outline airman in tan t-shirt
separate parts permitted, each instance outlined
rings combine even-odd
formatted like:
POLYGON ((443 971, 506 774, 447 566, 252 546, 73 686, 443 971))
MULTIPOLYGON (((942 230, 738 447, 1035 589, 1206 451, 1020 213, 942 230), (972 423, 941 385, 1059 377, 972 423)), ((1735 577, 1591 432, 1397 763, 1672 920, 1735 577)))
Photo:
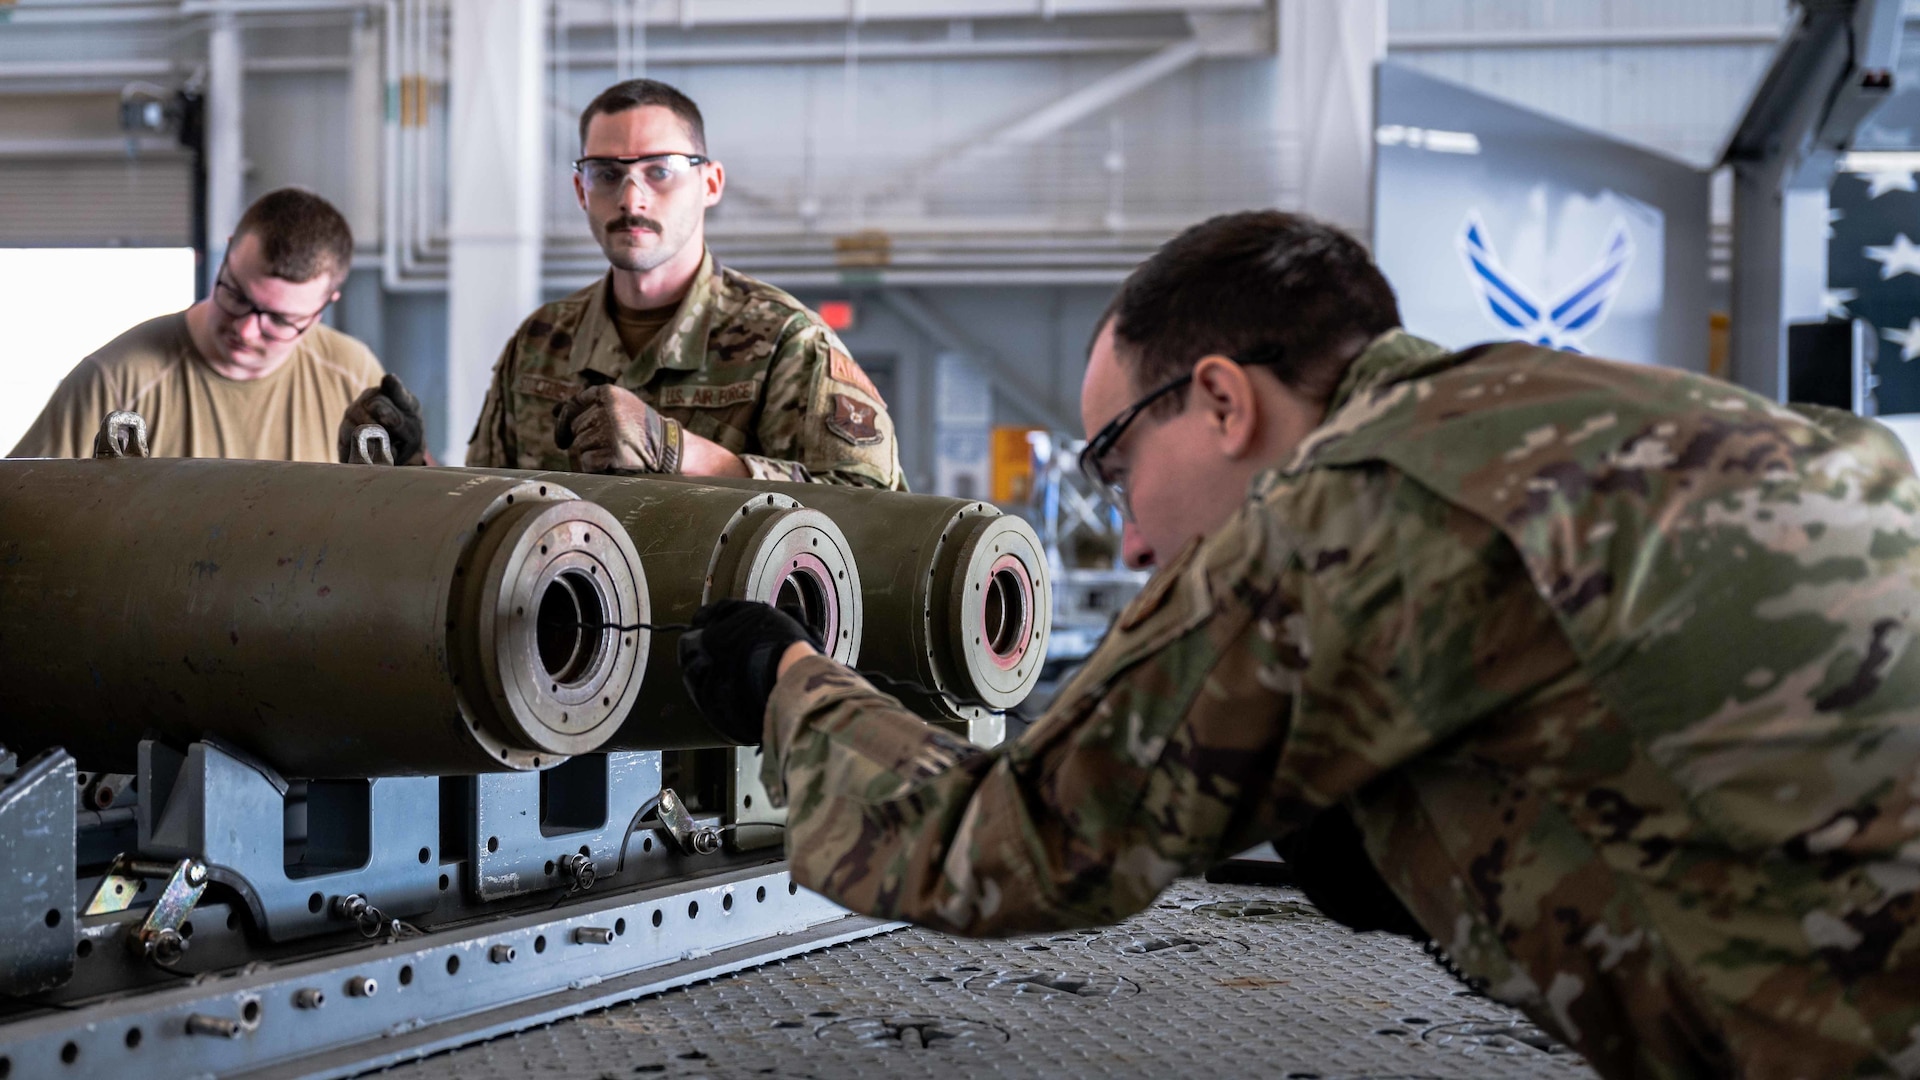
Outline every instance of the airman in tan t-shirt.
POLYGON ((180 312, 140 323, 83 360, 65 378, 33 425, 11 452, 12 457, 90 457, 95 434, 108 412, 125 409, 139 413, 147 422, 151 454, 162 457, 238 458, 327 462, 336 460, 336 430, 346 409, 363 390, 380 382, 384 369, 364 343, 319 323, 305 331, 287 362, 266 376, 242 382, 217 373, 199 354, 188 332, 186 313, 180 312))
POLYGON ((111 411, 134 411, 146 421, 150 453, 157 456, 333 462, 345 459, 346 433, 369 418, 386 424, 393 445, 406 459, 425 458, 417 401, 395 380, 383 379, 384 371, 366 345, 319 322, 347 277, 353 253, 351 229, 335 207, 309 190, 285 187, 263 195, 243 212, 211 283, 210 294, 186 310, 137 325, 86 358, 66 377, 10 457, 90 457, 99 426, 111 411), (391 382, 394 401, 382 406, 391 382))

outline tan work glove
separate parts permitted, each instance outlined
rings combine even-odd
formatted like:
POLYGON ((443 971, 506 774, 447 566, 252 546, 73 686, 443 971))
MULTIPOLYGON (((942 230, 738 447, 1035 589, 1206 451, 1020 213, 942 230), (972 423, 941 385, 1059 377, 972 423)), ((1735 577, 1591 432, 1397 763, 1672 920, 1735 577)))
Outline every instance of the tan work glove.
POLYGON ((583 390, 561 406, 556 415, 555 445, 569 453, 570 469, 580 472, 629 475, 653 473, 681 473, 685 441, 684 430, 678 422, 665 417, 628 390, 612 385, 596 385, 583 390))
POLYGON ((424 419, 419 401, 395 374, 387 373, 379 385, 363 391, 348 407, 338 429, 337 443, 339 461, 345 463, 351 460, 354 430, 365 424, 378 424, 387 431, 395 464, 409 467, 428 464, 424 435, 424 419))

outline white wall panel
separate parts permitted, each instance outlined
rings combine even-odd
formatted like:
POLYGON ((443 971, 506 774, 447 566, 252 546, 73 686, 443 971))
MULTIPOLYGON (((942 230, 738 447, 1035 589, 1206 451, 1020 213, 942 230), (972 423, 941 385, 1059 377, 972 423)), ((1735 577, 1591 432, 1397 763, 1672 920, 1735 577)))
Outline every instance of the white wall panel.
POLYGON ((243 196, 247 203, 268 191, 288 185, 307 187, 346 210, 351 192, 351 156, 348 75, 344 72, 316 74, 257 74, 247 77, 244 147, 249 166, 243 196))
POLYGON ((1389 0, 1389 48, 1396 61, 1552 115, 1659 149, 1701 166, 1712 161, 1771 56, 1772 44, 1765 38, 1782 26, 1787 8, 1781 0, 1572 0, 1389 0), (1498 45, 1431 48, 1422 44, 1421 34, 1458 34, 1469 38, 1478 31, 1498 40, 1498 45), (1582 45, 1565 43, 1579 31, 1633 33, 1634 45, 1582 45), (1726 38, 1722 43, 1684 43, 1688 35, 1726 38), (1530 30, 1552 44, 1524 44, 1530 30), (1663 34, 1679 43, 1661 44, 1663 34), (1393 49, 1396 35, 1404 47, 1393 49))
POLYGON ((66 247, 148 246, 179 247, 191 244, 191 168, 185 154, 149 154, 135 159, 97 156, 0 160, 0 247, 56 246, 66 247))
POLYGON ((1659 27, 1718 26, 1779 23, 1786 9, 1785 0, 1534 0, 1389 0, 1389 31, 1556 29, 1614 27, 1659 27))

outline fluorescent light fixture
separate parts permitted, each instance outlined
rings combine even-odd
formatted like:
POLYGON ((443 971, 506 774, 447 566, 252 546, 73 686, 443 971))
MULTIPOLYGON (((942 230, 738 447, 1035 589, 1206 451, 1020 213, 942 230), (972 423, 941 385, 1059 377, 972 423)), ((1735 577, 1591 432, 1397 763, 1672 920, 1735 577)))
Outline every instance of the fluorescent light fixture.
POLYGON ((1839 162, 1839 170, 1853 173, 1920 172, 1920 151, 1855 151, 1842 155, 1839 162))
POLYGON ((1380 126, 1376 131, 1376 143, 1381 146, 1401 146, 1441 153, 1474 155, 1481 152, 1480 141, 1475 133, 1390 124, 1380 126))

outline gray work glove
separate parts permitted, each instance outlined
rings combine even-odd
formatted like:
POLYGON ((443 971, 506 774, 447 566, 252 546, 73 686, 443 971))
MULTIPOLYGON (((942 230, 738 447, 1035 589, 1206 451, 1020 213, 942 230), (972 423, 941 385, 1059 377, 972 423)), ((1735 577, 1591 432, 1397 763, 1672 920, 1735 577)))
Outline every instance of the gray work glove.
POLYGON ((350 461, 353 448, 353 432, 364 424, 379 424, 388 434, 394 461, 398 465, 427 465, 423 417, 419 401, 395 374, 387 373, 378 386, 363 391, 347 409, 338 430, 338 455, 342 464, 350 461))
POLYGON ((586 388, 561 405, 556 413, 555 447, 568 452, 572 471, 624 475, 656 473, 676 474, 682 471, 685 436, 681 424, 664 416, 627 389, 604 383, 586 388))

